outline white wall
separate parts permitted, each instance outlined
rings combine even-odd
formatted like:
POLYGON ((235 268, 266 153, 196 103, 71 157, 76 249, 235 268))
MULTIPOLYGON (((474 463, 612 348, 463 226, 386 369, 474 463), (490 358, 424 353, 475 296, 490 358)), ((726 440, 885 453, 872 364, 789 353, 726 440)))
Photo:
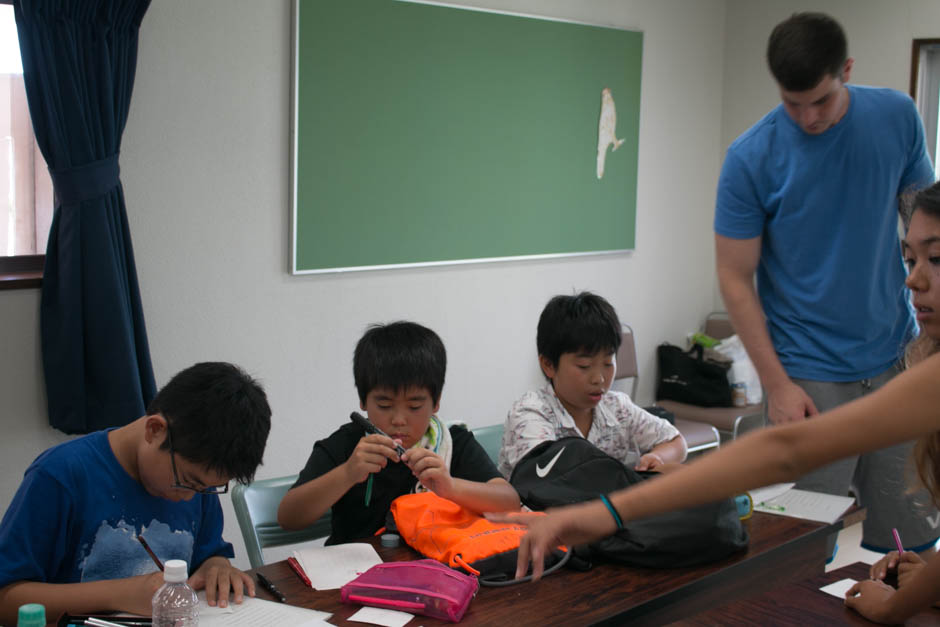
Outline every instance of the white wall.
POLYGON ((820 11, 832 15, 845 29, 848 39, 849 55, 856 59, 849 82, 889 87, 909 93, 912 38, 940 38, 940 3, 935 0, 815 0, 811 2, 796 0, 727 0, 726 37, 722 127, 722 150, 726 149, 733 140, 779 102, 777 89, 766 65, 765 54, 767 37, 775 25, 797 11, 820 11))
MULTIPOLYGON (((315 439, 328 435, 358 405, 350 370, 353 345, 369 322, 406 318, 425 323, 442 335, 449 352, 449 370, 442 398, 442 416, 480 425, 501 421, 513 398, 540 382, 534 347, 535 324, 542 305, 554 294, 589 288, 606 296, 636 332, 642 372, 641 401, 651 401, 655 344, 664 340, 679 341, 713 307, 713 256, 710 232, 714 182, 719 169, 724 0, 692 1, 466 0, 465 4, 641 29, 644 39, 636 251, 630 254, 561 261, 517 262, 297 278, 287 275, 290 16, 289 2, 156 0, 142 25, 136 84, 122 148, 122 175, 158 386, 178 370, 198 360, 217 359, 235 361, 263 380, 274 412, 274 424, 260 478, 295 473, 303 466, 315 439)), ((0 292, 0 343, 11 348, 0 361, 3 439, 0 445, 0 504, 8 503, 28 462, 47 445, 65 438, 47 427, 38 349, 38 293, 0 292)), ((226 534, 241 555, 240 534, 226 498, 226 534)))

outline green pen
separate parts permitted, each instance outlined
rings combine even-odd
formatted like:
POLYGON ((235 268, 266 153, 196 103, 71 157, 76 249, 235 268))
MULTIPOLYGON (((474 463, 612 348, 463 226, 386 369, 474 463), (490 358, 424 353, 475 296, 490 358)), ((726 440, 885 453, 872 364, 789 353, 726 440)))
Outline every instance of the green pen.
POLYGON ((775 511, 782 512, 786 511, 785 506, 761 502, 759 506, 768 509, 775 511))
POLYGON ((369 506, 371 498, 373 483, 374 474, 370 474, 367 481, 366 491, 364 500, 365 506, 369 506))

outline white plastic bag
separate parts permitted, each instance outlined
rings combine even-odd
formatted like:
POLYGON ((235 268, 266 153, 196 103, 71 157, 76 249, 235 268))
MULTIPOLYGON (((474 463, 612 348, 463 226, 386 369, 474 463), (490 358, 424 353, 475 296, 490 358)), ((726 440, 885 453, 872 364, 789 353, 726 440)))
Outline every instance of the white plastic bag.
POLYGON ((713 349, 732 360, 732 366, 728 373, 729 382, 733 385, 737 383, 745 383, 747 404, 758 404, 762 402, 762 390, 758 374, 745 349, 739 337, 736 334, 722 340, 713 349))

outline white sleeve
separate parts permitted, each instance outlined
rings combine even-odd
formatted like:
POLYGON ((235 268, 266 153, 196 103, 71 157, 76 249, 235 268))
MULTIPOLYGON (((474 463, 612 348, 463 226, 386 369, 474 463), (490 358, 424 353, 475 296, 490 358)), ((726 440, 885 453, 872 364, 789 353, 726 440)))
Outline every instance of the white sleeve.
POLYGON ((543 404, 539 401, 537 395, 530 392, 514 403, 507 416, 504 426, 503 442, 499 457, 499 471, 508 478, 517 463, 531 450, 541 443, 558 439, 558 435, 553 423, 546 417, 543 404))

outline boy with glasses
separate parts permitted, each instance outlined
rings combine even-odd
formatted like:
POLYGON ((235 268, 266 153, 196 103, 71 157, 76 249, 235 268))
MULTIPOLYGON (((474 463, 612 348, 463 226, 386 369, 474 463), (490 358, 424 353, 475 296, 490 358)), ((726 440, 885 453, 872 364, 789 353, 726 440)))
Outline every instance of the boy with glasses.
POLYGON ((231 592, 236 603, 255 592, 251 578, 228 563, 234 548, 221 538, 223 523, 218 494, 227 492, 229 481, 250 482, 261 460, 270 427, 270 409, 261 386, 231 363, 199 363, 177 374, 154 398, 144 416, 123 427, 96 432, 53 447, 40 455, 27 469, 23 481, 0 524, 0 624, 14 624, 18 605, 30 602, 45 603, 47 614, 123 611, 150 615, 152 595, 162 583, 162 574, 137 538, 142 536, 160 560, 183 559, 191 566, 190 586, 205 590, 210 605, 226 606, 231 592))

